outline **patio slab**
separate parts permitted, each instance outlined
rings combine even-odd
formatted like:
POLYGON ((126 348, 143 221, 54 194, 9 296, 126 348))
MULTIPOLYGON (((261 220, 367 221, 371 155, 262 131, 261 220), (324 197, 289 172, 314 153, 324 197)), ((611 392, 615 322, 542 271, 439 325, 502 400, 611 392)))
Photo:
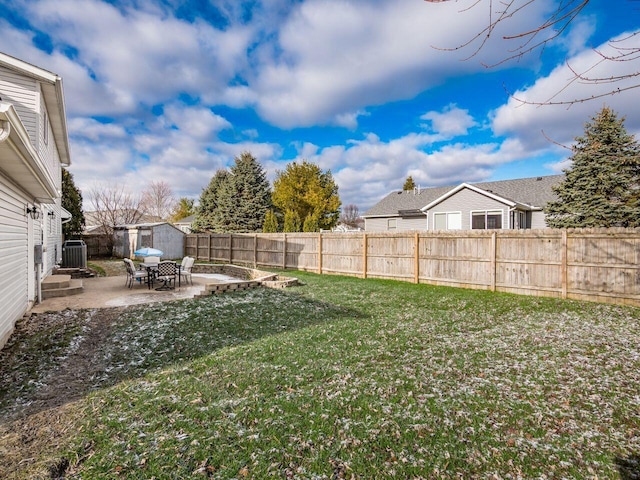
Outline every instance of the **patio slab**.
POLYGON ((174 290, 164 291, 149 290, 145 285, 135 285, 130 290, 126 285, 126 275, 109 277, 99 277, 83 279, 84 292, 71 296, 45 299, 39 304, 34 306, 29 312, 34 313, 41 313, 51 311, 58 311, 66 309, 101 308, 124 306, 192 298, 204 290, 207 280, 203 278, 193 277, 193 285, 187 285, 183 282, 181 286, 174 290))

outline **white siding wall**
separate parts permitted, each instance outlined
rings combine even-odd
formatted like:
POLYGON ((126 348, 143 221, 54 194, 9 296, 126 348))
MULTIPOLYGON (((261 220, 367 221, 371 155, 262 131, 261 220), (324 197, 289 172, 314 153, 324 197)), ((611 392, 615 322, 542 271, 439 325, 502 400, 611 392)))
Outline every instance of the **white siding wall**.
POLYGON ((427 214, 422 217, 402 218, 398 218, 398 230, 404 230, 402 231, 411 230, 428 230, 427 219, 427 214))
POLYGON ((508 213, 509 207, 502 203, 473 191, 467 188, 464 188, 452 196, 446 199, 429 210, 429 229, 433 229, 433 213, 440 212, 462 212, 462 230, 467 230, 471 229, 471 212, 485 210, 502 210, 503 214, 503 228, 508 228, 508 213))
POLYGON ((11 183, 0 174, 0 240, 0 346, 4 344, 13 329, 14 324, 26 311, 30 306, 30 292, 33 300, 33 285, 29 286, 29 269, 29 223, 31 219, 27 217, 25 213, 27 198, 11 183))
POLYGON ((379 218, 365 218, 365 231, 370 232, 381 232, 388 231, 388 222, 389 218, 395 218, 399 221, 400 219, 396 217, 387 217, 379 218))
POLYGON ((53 267, 60 262, 62 254, 62 236, 60 216, 60 206, 61 200, 57 199, 55 204, 47 205, 42 205, 43 214, 41 219, 43 235, 43 243, 45 246, 44 259, 42 274, 43 278, 51 274, 53 267), (53 212, 53 216, 48 215, 53 212))
POLYGON ((37 82, 33 79, 19 75, 5 68, 0 67, 0 96, 3 100, 13 104, 23 123, 28 132, 33 146, 37 148, 37 141, 39 130, 39 120, 38 116, 40 108, 40 90, 37 82))
POLYGON ((541 211, 535 211, 531 212, 531 228, 534 229, 542 229, 547 228, 547 226, 545 220, 546 215, 541 211))
POLYGON ((42 94, 39 94, 40 100, 38 112, 38 141, 37 150, 52 178, 56 183, 58 190, 61 190, 61 169, 59 152, 57 150, 50 121, 50 116, 46 114, 47 110, 42 94))

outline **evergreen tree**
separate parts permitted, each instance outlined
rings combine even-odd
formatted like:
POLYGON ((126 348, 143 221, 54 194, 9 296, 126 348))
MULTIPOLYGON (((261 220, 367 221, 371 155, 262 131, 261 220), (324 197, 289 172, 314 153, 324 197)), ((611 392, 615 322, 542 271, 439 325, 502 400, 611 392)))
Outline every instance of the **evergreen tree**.
POLYGON ((572 165, 564 171, 566 175, 565 180, 553 189, 559 200, 548 203, 546 209, 546 216, 547 225, 554 228, 585 227, 640 227, 640 148, 633 135, 628 134, 623 124, 624 119, 618 119, 615 113, 608 107, 604 107, 590 122, 586 123, 584 136, 576 138, 577 143, 573 146, 572 165))
POLYGON ((263 227, 263 233, 276 233, 278 230, 278 222, 277 217, 275 213, 271 208, 266 213, 264 222, 263 227))
POLYGON ((218 170, 212 178, 209 184, 202 192, 200 196, 199 203, 194 221, 192 224, 192 231, 197 232, 213 231, 215 232, 220 231, 218 228, 220 222, 219 215, 219 204, 218 199, 220 190, 228 181, 229 173, 225 170, 218 170))
POLYGON ((297 211, 293 210, 286 210, 284 216, 284 221, 283 232, 301 232, 301 221, 297 211))
POLYGON ((318 166, 305 160, 301 163, 294 162, 287 165, 285 171, 277 173, 274 183, 273 200, 274 205, 282 211, 296 211, 298 219, 305 219, 315 211, 318 216, 318 228, 330 229, 336 225, 340 214, 339 210, 341 203, 338 193, 338 187, 335 182, 330 171, 323 172, 318 166))
POLYGON ((408 176, 405 181, 403 186, 403 190, 405 191, 409 190, 410 191, 414 190, 416 187, 416 185, 412 177, 413 176, 408 176))
POLYGON ((303 229, 302 227, 303 232, 319 232, 319 216, 315 211, 306 217, 303 224, 303 229))
POLYGON ((65 169, 62 169, 62 196, 61 203, 62 207, 72 214, 72 218, 69 222, 62 224, 62 229, 65 239, 79 238, 85 226, 85 219, 82 206, 83 200, 81 192, 76 186, 73 179, 73 175, 65 169))
POLYGON ((271 190, 264 169, 250 153, 246 152, 235 158, 235 164, 231 167, 229 181, 219 190, 219 212, 220 222, 218 226, 218 231, 227 232, 257 232, 262 230, 263 225, 267 211, 271 208, 271 190))

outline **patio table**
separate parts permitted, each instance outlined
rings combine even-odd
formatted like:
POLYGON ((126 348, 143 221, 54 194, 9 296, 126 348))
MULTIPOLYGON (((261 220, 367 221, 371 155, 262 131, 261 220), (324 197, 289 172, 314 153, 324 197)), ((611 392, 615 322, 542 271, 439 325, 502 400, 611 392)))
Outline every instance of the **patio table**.
MULTIPOLYGON (((150 285, 153 285, 157 273, 158 263, 156 262, 149 263, 145 262, 140 262, 139 266, 146 269, 148 274, 148 281, 150 285)), ((178 287, 182 286, 181 285, 181 264, 176 263, 178 283, 178 287)))

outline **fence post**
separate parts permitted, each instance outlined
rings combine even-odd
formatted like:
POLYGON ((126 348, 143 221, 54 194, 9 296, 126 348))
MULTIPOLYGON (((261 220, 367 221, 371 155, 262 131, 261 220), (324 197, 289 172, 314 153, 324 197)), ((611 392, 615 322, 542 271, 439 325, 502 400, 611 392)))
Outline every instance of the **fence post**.
POLYGON ((492 232, 491 237, 491 247, 490 284, 491 291, 496 292, 496 282, 497 246, 497 237, 496 232, 492 232))
POLYGON ((567 298, 567 276, 568 264, 567 266, 568 258, 568 251, 567 253, 568 245, 568 237, 567 230, 563 228, 562 233, 562 238, 561 267, 561 294, 563 300, 567 298))
POLYGON ((418 284, 419 282, 419 233, 415 231, 415 239, 414 243, 415 247, 414 258, 414 283, 418 284))
POLYGON ((211 262, 211 234, 209 234, 208 237, 208 244, 207 257, 207 261, 211 262))
POLYGON ((318 273, 322 275, 322 233, 319 233, 318 240, 318 273))
POLYGON ((257 247, 258 239, 258 234, 254 234, 254 269, 257 268, 257 261, 258 257, 257 253, 258 251, 257 247))
POLYGON ((366 233, 363 233, 363 279, 367 279, 368 261, 368 255, 367 257, 368 249, 368 238, 366 233))
POLYGON ((282 268, 286 270, 287 266, 287 260, 286 262, 287 253, 287 234, 283 232, 283 253, 282 268))
POLYGON ((229 234, 229 264, 232 264, 233 262, 233 253, 232 249, 233 239, 233 234, 229 234))

